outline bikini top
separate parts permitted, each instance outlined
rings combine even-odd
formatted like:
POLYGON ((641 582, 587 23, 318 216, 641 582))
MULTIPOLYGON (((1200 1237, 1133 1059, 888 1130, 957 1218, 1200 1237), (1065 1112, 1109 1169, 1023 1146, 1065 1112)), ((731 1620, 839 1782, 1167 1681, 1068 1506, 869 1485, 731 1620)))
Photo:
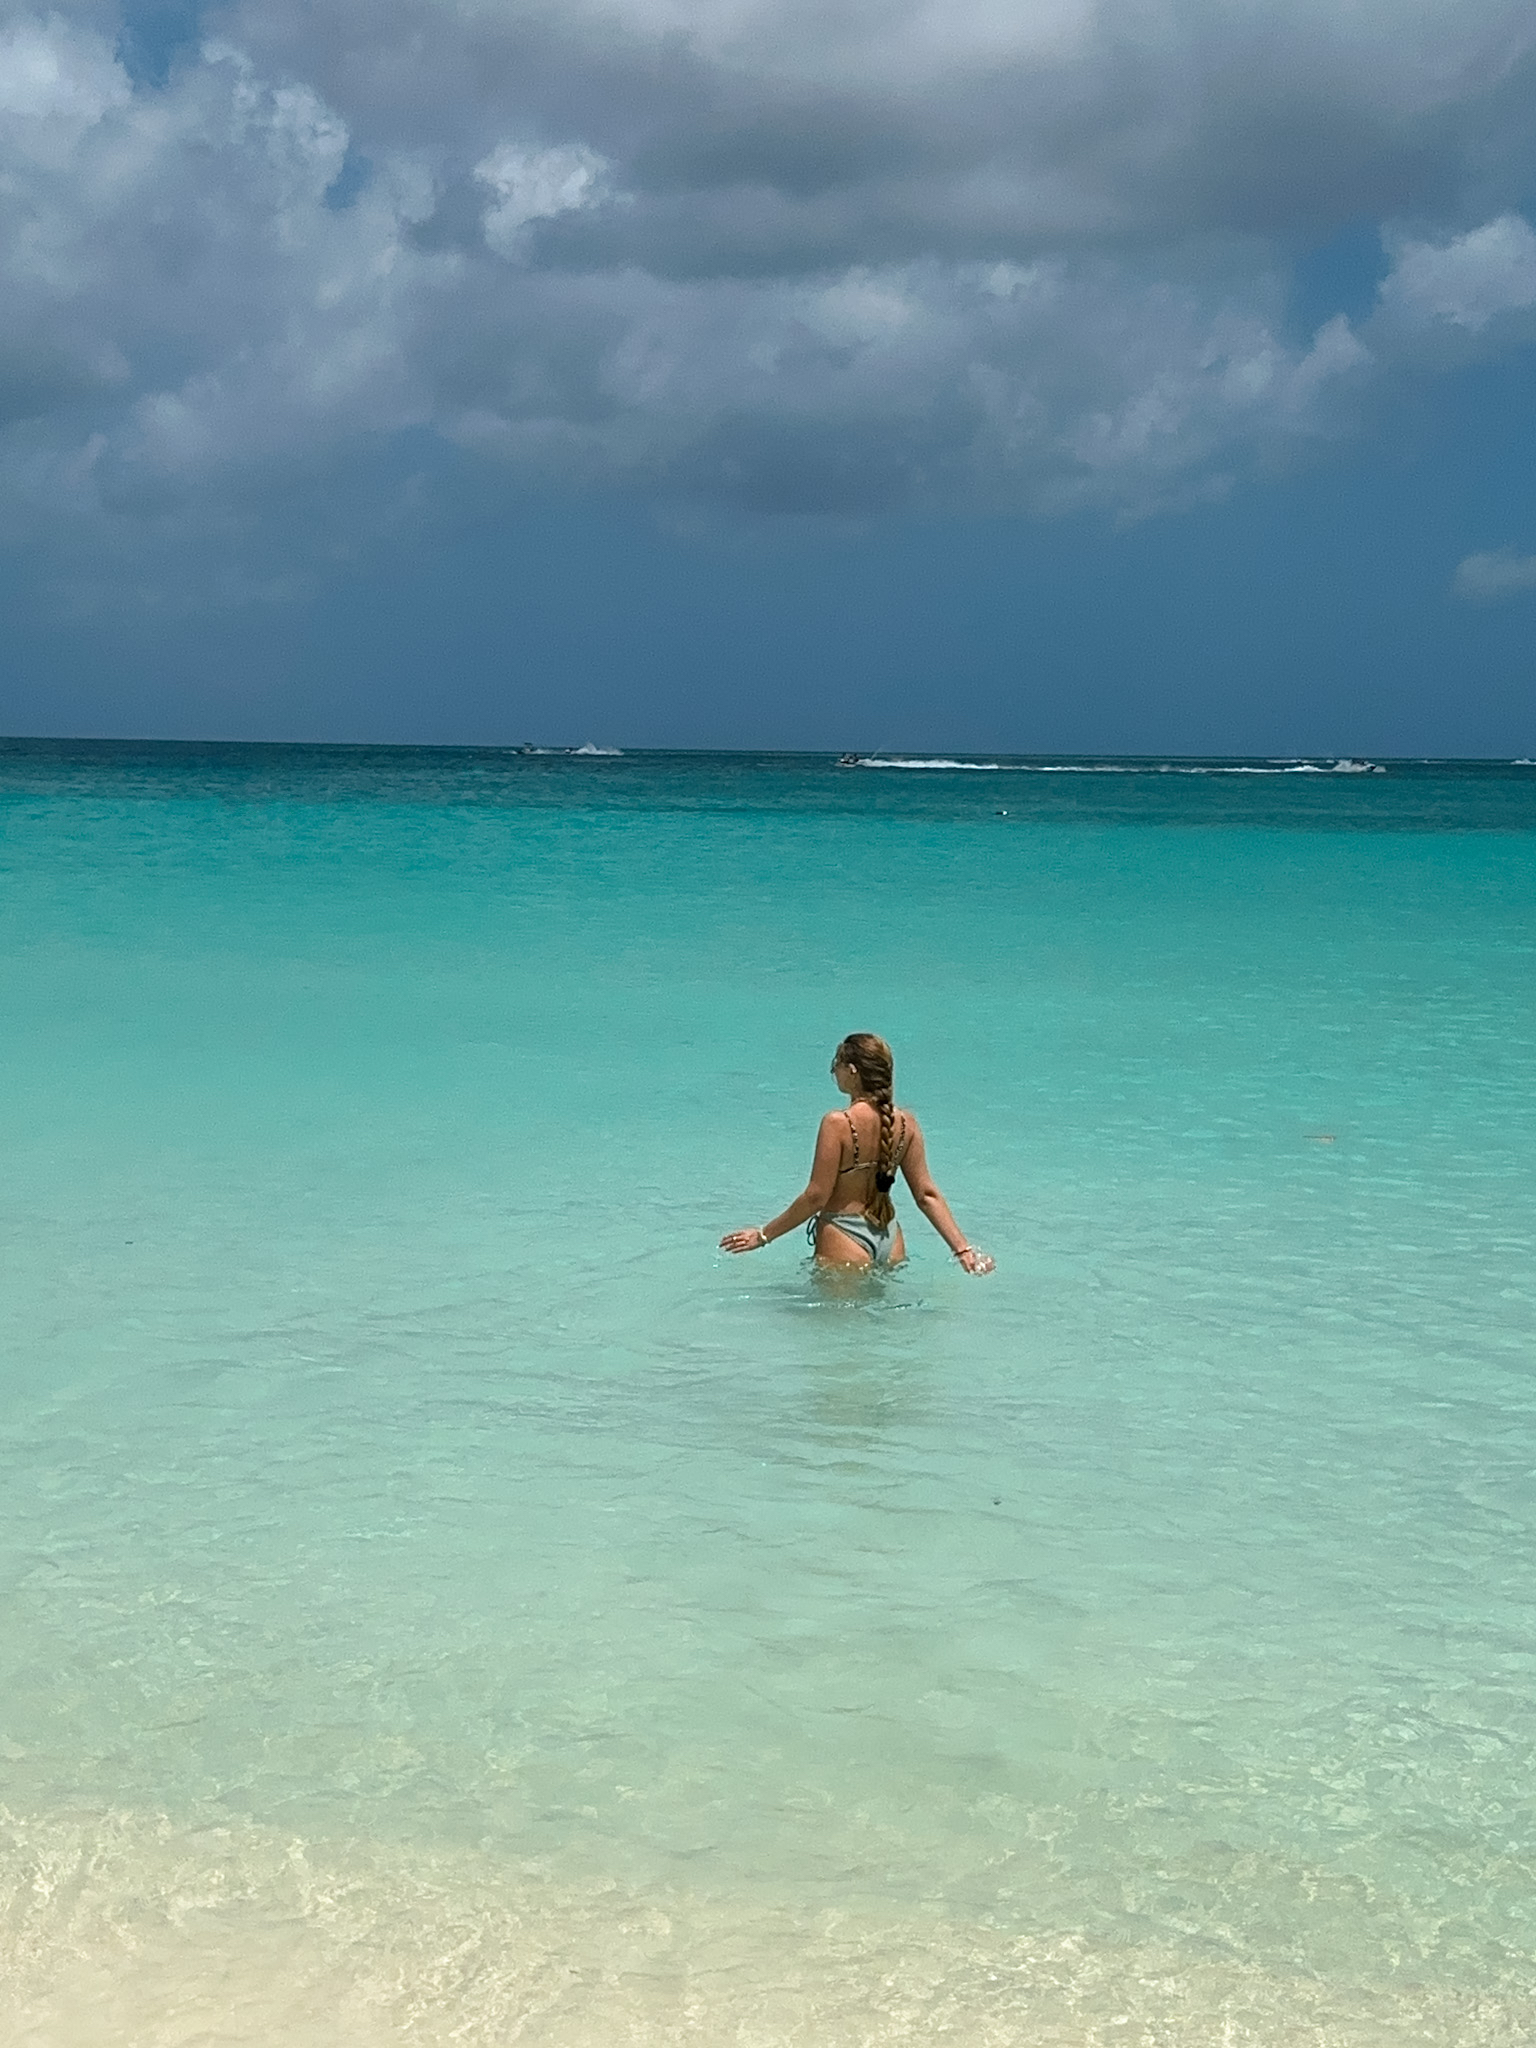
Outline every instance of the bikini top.
MULTIPOLYGON (((854 1157, 850 1164, 839 1168, 839 1176, 856 1170, 878 1168, 878 1160, 864 1161, 860 1159, 857 1129, 850 1111, 844 1110, 843 1114, 848 1122, 854 1157)), ((908 1142, 905 1113, 898 1110, 896 1114, 900 1121, 901 1129, 901 1139, 895 1155, 895 1164, 899 1166, 908 1142)))

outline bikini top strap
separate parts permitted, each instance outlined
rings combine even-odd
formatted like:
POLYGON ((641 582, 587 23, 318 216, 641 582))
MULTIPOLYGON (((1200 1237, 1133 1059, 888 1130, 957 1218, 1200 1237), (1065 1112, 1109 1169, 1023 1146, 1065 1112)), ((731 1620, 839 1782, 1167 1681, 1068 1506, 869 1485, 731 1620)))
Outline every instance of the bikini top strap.
MULTIPOLYGON (((897 1108, 894 1113, 899 1120, 900 1130, 894 1163, 899 1166, 910 1143, 910 1126, 906 1111, 897 1108)), ((848 1171, 867 1163, 861 1160, 857 1129, 851 1110, 843 1110, 844 1115, 849 1127, 853 1156, 850 1166, 842 1170, 848 1171)))

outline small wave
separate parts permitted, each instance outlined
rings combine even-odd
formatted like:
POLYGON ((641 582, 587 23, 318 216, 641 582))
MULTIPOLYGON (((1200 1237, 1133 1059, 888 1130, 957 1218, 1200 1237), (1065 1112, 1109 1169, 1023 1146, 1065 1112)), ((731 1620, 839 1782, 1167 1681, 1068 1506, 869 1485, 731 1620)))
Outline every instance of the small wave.
POLYGON ((595 745, 589 742, 570 750, 577 757, 620 757, 623 751, 615 747, 595 745))

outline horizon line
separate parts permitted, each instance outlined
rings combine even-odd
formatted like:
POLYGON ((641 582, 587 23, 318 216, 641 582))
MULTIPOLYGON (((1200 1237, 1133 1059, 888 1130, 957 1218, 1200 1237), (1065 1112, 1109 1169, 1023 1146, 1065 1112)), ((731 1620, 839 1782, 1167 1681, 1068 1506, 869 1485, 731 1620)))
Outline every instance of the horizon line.
POLYGON ((1323 748, 1289 754, 1065 749, 1033 751, 1005 748, 878 747, 874 748, 632 745, 621 747, 589 740, 577 743, 486 741, 233 738, 223 736, 173 737, 135 734, 0 733, 0 748, 42 746, 268 749, 277 750, 430 752, 501 755, 524 758, 606 760, 662 755, 670 756, 840 759, 855 752, 861 761, 947 757, 974 760, 994 756, 1017 761, 1196 762, 1260 762, 1280 764, 1361 760, 1398 765, 1487 765, 1536 767, 1536 758, 1491 754, 1447 755, 1372 753, 1323 748))

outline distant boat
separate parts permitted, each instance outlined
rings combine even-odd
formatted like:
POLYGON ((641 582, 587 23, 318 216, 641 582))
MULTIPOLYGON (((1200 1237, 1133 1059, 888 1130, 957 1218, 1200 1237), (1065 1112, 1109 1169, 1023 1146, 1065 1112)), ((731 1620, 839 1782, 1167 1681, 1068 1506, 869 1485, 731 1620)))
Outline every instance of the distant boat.
POLYGON ((1347 774, 1386 773, 1383 768, 1364 759, 1344 757, 1335 760, 1332 764, 1332 772, 1347 774))
POLYGON ((530 743, 524 743, 507 750, 521 756, 566 757, 620 757, 621 749, 588 743, 576 747, 563 747, 541 746, 530 743))

